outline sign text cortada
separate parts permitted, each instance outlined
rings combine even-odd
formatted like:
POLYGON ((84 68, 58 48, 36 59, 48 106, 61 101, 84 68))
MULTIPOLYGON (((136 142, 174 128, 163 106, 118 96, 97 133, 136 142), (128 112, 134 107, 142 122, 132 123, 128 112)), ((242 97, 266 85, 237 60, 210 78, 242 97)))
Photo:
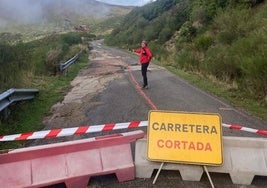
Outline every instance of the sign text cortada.
POLYGON ((148 136, 148 140, 147 155, 148 159, 154 161, 187 163, 198 164, 220 165, 223 163, 222 154, 222 150, 221 117, 217 114, 189 113, 183 112, 161 111, 150 111, 149 115, 148 136))

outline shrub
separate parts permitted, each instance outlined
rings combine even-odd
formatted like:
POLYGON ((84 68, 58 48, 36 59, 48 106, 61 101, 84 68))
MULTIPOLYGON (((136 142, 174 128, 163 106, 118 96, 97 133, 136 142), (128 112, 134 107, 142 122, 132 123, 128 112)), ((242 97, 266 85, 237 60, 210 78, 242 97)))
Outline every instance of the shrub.
POLYGON ((68 33, 63 35, 62 34, 62 38, 63 42, 68 44, 69 45, 78 44, 82 42, 81 37, 79 34, 75 33, 68 33))
POLYGON ((4 44, 0 44, 0 89, 7 89, 13 87, 17 87, 20 85, 21 81, 22 72, 27 70, 32 67, 28 61, 31 57, 31 54, 28 48, 25 44, 19 43, 15 45, 4 44))
POLYGON ((254 30, 257 24, 251 15, 251 10, 247 8, 242 7, 240 8, 228 8, 224 11, 221 11, 218 15, 214 20, 213 25, 213 30, 216 31, 217 35, 218 42, 222 43, 223 44, 230 44, 236 40, 240 39, 238 38, 246 37, 250 32, 254 30))
POLYGON ((239 58, 237 60, 240 65, 242 72, 242 76, 239 80, 239 84, 241 88, 246 89, 252 94, 259 97, 264 98, 267 94, 267 59, 266 61, 267 54, 266 47, 267 41, 266 30, 263 28, 257 32, 253 32, 250 36, 239 40, 235 43, 231 49, 239 58))
POLYGON ((196 34, 196 28, 191 24, 193 23, 186 21, 188 22, 186 22, 181 26, 180 31, 180 35, 185 38, 187 42, 188 40, 188 42, 192 40, 192 39, 196 34))
POLYGON ((211 37, 209 36, 202 35, 198 37, 197 37, 194 42, 194 44, 197 49, 197 50, 201 51, 205 51, 212 45, 213 41, 211 37))
POLYGON ((175 67, 178 68, 188 71, 191 71, 198 70, 199 66, 199 62, 196 57, 192 51, 189 47, 185 47, 176 54, 175 59, 175 67))
POLYGON ((165 47, 161 44, 159 42, 153 41, 154 42, 150 42, 149 45, 150 48, 152 53, 153 53, 153 58, 158 59, 166 59, 166 58, 168 55, 168 53, 165 47))
POLYGON ((201 23, 205 24, 212 20, 213 18, 216 14, 217 10, 222 4, 222 7, 224 3, 217 0, 195 0, 193 4, 193 9, 191 14, 191 18, 193 21, 197 21, 201 23))
POLYGON ((239 78, 241 74, 240 66, 236 60, 237 57, 230 51, 229 51, 227 47, 221 46, 219 45, 209 49, 207 52, 207 57, 209 58, 206 58, 201 66, 201 69, 208 73, 213 75, 220 80, 227 81, 231 81, 235 80, 239 78))
POLYGON ((195 8, 192 12, 192 16, 191 16, 193 21, 198 21, 202 23, 204 23, 208 21, 208 17, 206 13, 205 8, 202 6, 195 8))
POLYGON ((46 61, 46 65, 49 71, 54 73, 55 75, 58 71, 58 69, 60 61, 62 57, 62 50, 58 49, 54 49, 56 50, 51 50, 47 52, 46 61))
POLYGON ((167 41, 171 38, 173 33, 172 32, 170 28, 168 27, 164 27, 166 28, 163 28, 159 34, 159 41, 163 43, 166 41, 167 41))
POLYGON ((4 64, 6 62, 15 60, 15 55, 13 49, 13 47, 7 44, 1 44, 0 42, 0 64, 4 64))

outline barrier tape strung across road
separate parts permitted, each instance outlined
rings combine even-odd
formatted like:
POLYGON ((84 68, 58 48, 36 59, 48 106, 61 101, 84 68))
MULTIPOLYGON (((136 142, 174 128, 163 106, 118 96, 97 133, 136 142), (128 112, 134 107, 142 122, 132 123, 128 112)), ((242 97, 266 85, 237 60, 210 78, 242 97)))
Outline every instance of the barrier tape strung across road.
MULTIPOLYGON (((107 131, 111 131, 115 130, 133 128, 144 127, 148 126, 148 121, 133 121, 135 122, 122 123, 112 124, 108 124, 89 126, 85 126, 70 128, 47 130, 35 132, 30 132, 18 134, 4 136, 0 136, 0 142, 3 141, 7 141, 26 140, 37 139, 52 138, 83 134, 90 133, 107 131)), ((254 129, 240 126, 241 125, 232 125, 224 124, 223 122, 222 126, 225 127, 232 129, 244 131, 254 133, 267 136, 267 131, 254 129)))
POLYGON ((244 131, 252 133, 256 133, 258 134, 267 136, 267 131, 263 130, 250 128, 246 127, 243 127, 239 125, 232 125, 224 124, 223 122, 222 126, 232 129, 244 131))
POLYGON ((142 127, 147 126, 148 122, 146 121, 137 121, 133 122, 125 123, 109 124, 90 126, 85 126, 70 128, 47 130, 35 132, 30 132, 19 134, 10 135, 4 136, 0 136, 0 141, 7 141, 24 140, 39 139, 48 138, 52 138, 68 136, 75 135, 90 133, 108 131, 123 129, 132 128, 142 127))

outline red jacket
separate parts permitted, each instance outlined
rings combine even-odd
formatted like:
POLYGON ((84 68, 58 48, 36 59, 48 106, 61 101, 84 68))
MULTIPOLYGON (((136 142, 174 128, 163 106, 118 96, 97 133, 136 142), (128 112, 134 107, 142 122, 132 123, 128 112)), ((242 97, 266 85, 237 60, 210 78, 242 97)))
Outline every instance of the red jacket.
POLYGON ((140 63, 143 64, 141 63, 146 63, 150 62, 150 61, 152 58, 153 57, 151 52, 149 48, 146 46, 144 47, 143 47, 139 49, 136 49, 133 51, 139 54, 140 54, 140 63))

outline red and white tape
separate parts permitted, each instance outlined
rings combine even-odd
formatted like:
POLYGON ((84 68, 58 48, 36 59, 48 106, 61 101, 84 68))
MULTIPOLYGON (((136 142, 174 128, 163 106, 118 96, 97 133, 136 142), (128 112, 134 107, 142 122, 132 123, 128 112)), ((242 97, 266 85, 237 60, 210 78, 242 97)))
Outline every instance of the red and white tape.
POLYGON ((50 138, 54 138, 68 136, 82 134, 99 132, 116 130, 123 129, 134 128, 147 126, 148 122, 146 121, 134 121, 136 122, 123 123, 111 124, 107 124, 91 126, 85 126, 70 128, 47 130, 35 132, 30 132, 19 134, 10 135, 4 136, 0 136, 0 141, 5 141, 26 140, 37 139, 50 138))
POLYGON ((267 136, 267 131, 258 129, 254 129, 246 127, 243 127, 239 125, 232 125, 224 124, 223 122, 222 126, 232 129, 244 131, 252 133, 254 133, 267 136))
MULTIPOLYGON (((135 122, 122 123, 112 124, 108 124, 89 126, 85 126, 70 128, 59 129, 47 130, 35 132, 30 132, 18 134, 4 136, 0 136, 0 142, 3 141, 27 140, 35 139, 54 138, 67 136, 76 135, 99 132, 110 131, 122 129, 136 128, 140 127, 144 127, 148 126, 148 121, 133 121, 135 122)), ((267 131, 263 130, 254 129, 240 126, 241 125, 232 125, 224 124, 223 122, 222 126, 225 127, 232 129, 244 131, 252 133, 254 133, 267 136, 267 131)))

